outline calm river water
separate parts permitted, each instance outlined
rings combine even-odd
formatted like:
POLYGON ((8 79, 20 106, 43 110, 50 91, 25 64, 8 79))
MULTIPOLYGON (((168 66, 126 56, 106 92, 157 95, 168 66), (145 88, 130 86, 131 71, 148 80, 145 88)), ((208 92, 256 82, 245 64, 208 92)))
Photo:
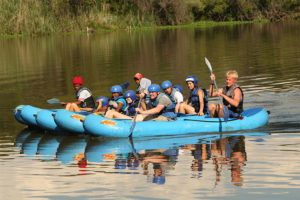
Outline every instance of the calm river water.
MULTIPOLYGON (((300 45, 300 22, 286 23, 250 24, 205 28, 186 28, 162 30, 130 31, 121 31, 93 34, 63 35, 44 37, 13 39, 0 39, 0 86, 1 90, 0 107, 0 199, 188 199, 298 199, 300 194, 300 45), (244 88, 245 98, 245 108, 262 107, 271 112, 269 123, 266 127, 251 131, 221 134, 196 134, 187 136, 146 138, 120 139, 106 139, 70 134, 55 134, 37 130, 28 129, 14 120, 13 110, 17 105, 26 104, 44 108, 55 108, 55 106, 47 104, 46 100, 55 97, 65 101, 71 101, 74 97, 72 78, 79 75, 83 77, 84 85, 90 88, 96 96, 104 95, 109 96, 109 90, 112 85, 130 81, 129 89, 136 89, 132 76, 138 71, 156 83, 168 80, 185 87, 185 77, 192 74, 197 75, 203 87, 209 88, 209 72, 204 62, 204 56, 209 59, 215 72, 219 86, 224 85, 226 70, 236 69, 240 74, 239 84, 244 88)), ((183 94, 188 95, 186 87, 183 94)))

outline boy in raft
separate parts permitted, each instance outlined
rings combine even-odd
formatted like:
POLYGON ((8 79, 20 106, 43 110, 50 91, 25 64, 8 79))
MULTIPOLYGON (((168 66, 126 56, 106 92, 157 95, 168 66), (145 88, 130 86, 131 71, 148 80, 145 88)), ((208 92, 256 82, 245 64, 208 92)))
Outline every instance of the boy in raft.
POLYGON ((82 108, 94 108, 95 106, 95 102, 91 92, 89 89, 82 86, 83 82, 81 77, 80 76, 78 77, 74 77, 73 82, 73 84, 77 101, 75 102, 63 102, 60 104, 66 105, 66 110, 70 111, 81 112, 82 108))
POLYGON ((164 81, 161 85, 162 89, 164 90, 166 95, 170 98, 173 104, 174 107, 175 105, 175 112, 177 112, 178 114, 180 103, 184 102, 183 101, 183 96, 179 89, 173 86, 171 82, 167 80, 168 81, 164 81))
POLYGON ((186 81, 187 85, 190 90, 190 96, 184 103, 180 104, 179 111, 179 113, 188 114, 194 114, 203 115, 208 112, 208 95, 206 89, 203 88, 198 86, 198 78, 195 76, 188 76, 186 79, 186 81))
MULTIPOLYGON (((127 104, 123 96, 122 95, 123 90, 121 86, 120 85, 116 85, 111 87, 110 92, 112 93, 112 97, 109 102, 109 106, 108 110, 115 110, 116 112, 125 113, 125 109, 127 105, 127 104)), ((105 114, 108 115, 108 112, 105 114)))
POLYGON ((137 115, 136 120, 137 121, 145 121, 149 120, 156 121, 168 121, 173 120, 177 116, 174 109, 175 107, 170 99, 166 94, 162 93, 160 93, 160 86, 157 84, 151 84, 148 88, 149 93, 150 97, 150 103, 149 101, 150 108, 149 110, 145 110, 141 108, 136 108, 136 111, 141 113, 137 115))
POLYGON ((96 113, 103 113, 107 110, 108 106, 108 101, 109 101, 107 97, 103 96, 101 96, 97 98, 96 101, 97 106, 93 109, 93 112, 96 113))
POLYGON ((211 84, 209 92, 209 95, 213 97, 218 96, 222 97, 223 99, 223 104, 210 104, 209 107, 210 116, 213 118, 213 117, 217 117, 221 118, 230 117, 236 118, 240 117, 240 116, 243 111, 243 96, 244 98, 243 92, 239 85, 237 83, 238 78, 238 74, 237 72, 233 70, 234 71, 228 71, 226 74, 226 86, 222 88, 218 91, 214 91, 214 85, 215 75, 211 73, 210 79, 211 77, 211 84), (224 112, 226 115, 228 116, 224 116, 224 112))
POLYGON ((135 109, 138 105, 138 101, 136 101, 136 94, 133 90, 129 90, 125 92, 123 96, 125 99, 127 103, 127 105, 125 109, 125 113, 123 114, 118 112, 114 110, 109 110, 106 114, 106 118, 116 118, 129 119, 133 119, 136 113, 135 109))

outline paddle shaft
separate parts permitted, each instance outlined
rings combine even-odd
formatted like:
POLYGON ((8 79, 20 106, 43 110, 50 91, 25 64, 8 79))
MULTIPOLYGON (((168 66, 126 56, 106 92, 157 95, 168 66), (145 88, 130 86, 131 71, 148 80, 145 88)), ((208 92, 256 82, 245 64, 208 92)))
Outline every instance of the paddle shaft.
MULTIPOLYGON (((131 125, 129 136, 127 137, 132 137, 132 134, 135 127, 136 123, 137 112, 136 112, 134 117, 132 127, 131 125)), ((138 104, 137 108, 138 107, 139 109, 141 104, 142 98, 140 98, 138 104)))

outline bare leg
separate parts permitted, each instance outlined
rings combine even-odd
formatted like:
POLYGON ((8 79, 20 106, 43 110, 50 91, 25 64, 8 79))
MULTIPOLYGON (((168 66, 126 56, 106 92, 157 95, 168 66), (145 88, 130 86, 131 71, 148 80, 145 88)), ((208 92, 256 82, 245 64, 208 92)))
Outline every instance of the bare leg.
POLYGON ((212 118, 214 118, 216 114, 215 115, 216 109, 216 104, 209 104, 209 110, 211 119, 212 118))
POLYGON ((196 114, 195 110, 196 109, 191 106, 185 103, 181 103, 183 104, 180 104, 179 112, 185 114, 196 114))
POLYGON ((71 103, 70 110, 73 111, 77 112, 81 112, 80 108, 77 104, 73 103, 71 103))
POLYGON ((223 118, 224 116, 223 108, 223 104, 218 104, 218 114, 219 118, 223 118))

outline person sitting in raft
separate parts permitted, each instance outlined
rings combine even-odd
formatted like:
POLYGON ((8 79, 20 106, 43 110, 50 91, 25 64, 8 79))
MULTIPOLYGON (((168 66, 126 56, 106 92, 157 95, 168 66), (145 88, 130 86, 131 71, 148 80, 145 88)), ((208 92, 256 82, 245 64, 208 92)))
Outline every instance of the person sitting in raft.
POLYGON ((134 79, 137 85, 136 93, 138 98, 145 98, 143 103, 145 109, 145 104, 148 104, 150 102, 150 98, 148 90, 148 88, 151 84, 151 80, 147 79, 148 78, 143 78, 142 74, 138 73, 137 72, 134 76, 134 79))
POLYGON ((133 90, 129 90, 125 92, 124 93, 123 97, 124 97, 127 103, 127 105, 125 109, 125 114, 120 113, 114 110, 111 110, 107 111, 106 116, 106 118, 116 118, 129 119, 133 119, 136 113, 135 109, 138 105, 138 101, 136 101, 136 94, 133 90))
POLYGON ((145 121, 149 120, 156 121, 168 121, 173 120, 177 116, 175 113, 174 107, 175 107, 170 99, 166 94, 162 93, 160 93, 160 86, 157 84, 151 84, 148 88, 149 93, 150 95, 150 99, 151 99, 149 103, 150 104, 150 108, 149 110, 145 110, 141 108, 136 108, 136 111, 141 113, 137 115, 136 120, 137 121, 145 121))
POLYGON ((164 90, 166 95, 170 98, 172 102, 175 107, 175 112, 177 112, 178 114, 180 103, 184 102, 183 101, 183 96, 179 89, 173 86, 171 82, 167 80, 168 81, 164 81, 161 85, 162 89, 164 90))
MULTIPOLYGON (((121 86, 120 85, 116 85, 111 87, 110 91, 112 94, 112 98, 110 99, 108 107, 109 107, 108 110, 115 110, 116 112, 125 113, 125 109, 127 105, 127 104, 123 96, 122 95, 123 90, 121 86)), ((106 115, 108 114, 107 112, 106 115)))
POLYGON ((210 79, 211 77, 211 84, 209 92, 209 95, 215 97, 215 96, 219 96, 223 98, 223 104, 210 104, 209 107, 210 116, 213 117, 220 117, 218 118, 227 117, 238 118, 241 114, 243 111, 243 96, 244 98, 243 92, 239 85, 237 83, 238 77, 238 73, 235 71, 228 71, 226 74, 226 86, 225 86, 218 91, 214 91, 214 85, 215 75, 211 73, 210 79), (229 116, 223 116, 225 112, 229 116))
POLYGON ((81 77, 80 76, 78 77, 74 77, 73 81, 73 85, 75 90, 75 93, 77 101, 75 102, 61 102, 61 104, 66 105, 66 110, 70 111, 81 112, 82 108, 94 108, 95 106, 95 102, 91 92, 88 88, 82 86, 83 82, 81 77))
POLYGON ((82 110, 95 113, 104 113, 108 107, 108 101, 109 101, 107 97, 101 96, 96 99, 96 104, 94 108, 81 108, 81 110, 82 110))
POLYGON ((108 102, 109 102, 108 98, 104 96, 101 96, 96 99, 96 104, 97 104, 95 108, 92 110, 94 114, 95 113, 103 113, 107 110, 108 106, 108 102))
POLYGON ((190 96, 185 102, 181 103, 179 109, 179 113, 188 114, 194 114, 203 115, 208 112, 208 95, 206 89, 203 88, 198 86, 198 78, 195 76, 188 76, 186 79, 186 81, 187 85, 190 90, 190 96))

